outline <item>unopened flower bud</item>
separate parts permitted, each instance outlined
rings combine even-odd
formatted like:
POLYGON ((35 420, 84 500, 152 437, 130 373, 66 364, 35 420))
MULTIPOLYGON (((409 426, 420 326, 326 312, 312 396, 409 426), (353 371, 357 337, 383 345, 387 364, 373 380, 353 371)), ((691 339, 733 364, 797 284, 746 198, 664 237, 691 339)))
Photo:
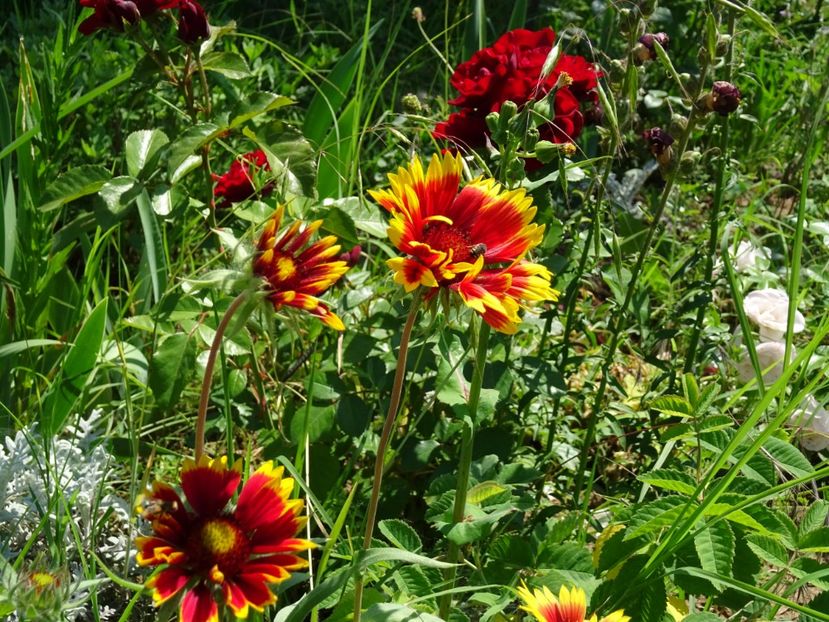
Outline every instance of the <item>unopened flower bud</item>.
POLYGON ((684 132, 687 127, 687 118, 680 114, 674 113, 671 118, 671 123, 670 127, 672 133, 680 134, 684 132))
POLYGON ((730 35, 726 34, 720 34, 717 39, 716 50, 718 56, 724 56, 727 52, 732 39, 730 35))
POLYGON ((513 101, 508 100, 503 102, 500 108, 499 112, 502 124, 506 124, 514 117, 517 112, 518 107, 513 101))
POLYGON ((530 127, 526 132, 524 136, 523 142, 523 146, 525 150, 529 151, 533 151, 539 139, 540 134, 538 128, 530 127))
POLYGON ((423 106, 417 95, 413 93, 408 93, 402 97, 401 101, 403 109, 406 114, 420 114, 423 110, 423 106))
POLYGON ((647 18, 651 16, 654 12, 657 4, 656 0, 640 0, 639 5, 639 10, 643 17, 647 18))
POLYGON ((535 147, 535 155, 538 160, 543 163, 549 163, 555 158, 559 150, 557 145, 549 141, 543 140, 539 140, 535 147))
POLYGON ((418 6, 413 8, 411 15, 414 20, 418 23, 422 23, 426 21, 425 16, 421 7, 418 6))
POLYGON ((524 178, 525 174, 525 165, 523 159, 512 159, 507 166, 507 177, 509 181, 514 182, 518 181, 524 178))
POLYGON ((679 165, 682 173, 686 175, 691 173, 696 167, 702 157, 701 153, 695 150, 689 150, 682 154, 679 165))
POLYGON ((485 116, 485 120, 487 127, 492 134, 495 134, 499 132, 499 122, 500 116, 498 112, 491 112, 485 116))
POLYGON ((351 250, 341 253, 338 257, 338 261, 343 261, 347 263, 350 268, 357 264, 361 256, 362 250, 361 245, 354 245, 351 250))
POLYGON ((662 32, 656 33, 647 33, 641 36, 638 43, 633 50, 633 54, 637 64, 645 62, 647 60, 656 60, 657 56, 654 43, 658 43, 662 48, 667 50, 669 45, 670 39, 666 33, 662 32))
POLYGON ((648 146, 652 154, 662 167, 669 164, 673 156, 671 144, 672 145, 675 139, 667 132, 658 127, 655 127, 645 131, 642 135, 648 146))
POLYGON ((625 60, 617 59, 612 59, 609 64, 609 68, 608 77, 611 82, 618 83, 622 81, 626 73, 627 67, 627 63, 625 60))
POLYGON ((193 44, 197 42, 201 39, 209 38, 210 34, 209 25, 203 7, 195 0, 181 0, 178 7, 180 15, 178 29, 178 35, 181 40, 189 44, 193 44))

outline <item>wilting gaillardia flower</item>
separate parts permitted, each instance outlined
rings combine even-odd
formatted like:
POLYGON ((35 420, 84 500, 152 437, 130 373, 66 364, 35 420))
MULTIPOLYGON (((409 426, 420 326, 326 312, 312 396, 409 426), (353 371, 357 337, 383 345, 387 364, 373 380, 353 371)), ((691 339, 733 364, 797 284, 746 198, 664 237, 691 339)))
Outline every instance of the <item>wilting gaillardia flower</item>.
MULTIPOLYGON (((266 154, 261 150, 255 150, 244 154, 234 161, 227 172, 222 175, 213 174, 213 179, 216 183, 214 190, 215 199, 224 199, 218 207, 228 207, 232 204, 240 202, 252 197, 257 193, 253 183, 253 179, 255 172, 260 170, 269 171, 270 167, 266 154)), ((273 183, 267 183, 259 191, 262 196, 269 194, 273 188, 273 183)))
POLYGON ((569 589, 565 586, 561 586, 558 598, 545 586, 541 589, 535 589, 531 592, 525 584, 518 588, 518 592, 525 605, 520 608, 530 613, 540 622, 629 622, 630 617, 625 616, 623 610, 618 610, 599 620, 595 612, 590 618, 586 618, 586 595, 582 589, 575 587, 569 589))
POLYGON ((219 622, 219 603, 225 604, 238 618, 247 618, 250 608, 260 611, 277 600, 269 587, 290 577, 291 571, 307 567, 308 562, 295 554, 315 546, 312 542, 294 537, 308 519, 302 516, 303 500, 289 498, 295 481, 283 477, 283 467, 274 468, 272 461, 265 463, 243 485, 234 509, 227 506, 241 483, 241 460, 228 469, 226 458, 212 460, 204 456, 198 461, 185 460, 180 477, 184 498, 171 486, 157 480, 139 501, 141 514, 152 524, 152 535, 137 537, 138 565, 163 567, 145 585, 152 590, 155 604, 159 605, 181 594, 179 622, 219 622))
POLYGON ((559 293, 550 287, 551 273, 545 267, 525 260, 526 253, 541 242, 545 227, 532 223, 536 210, 524 189, 506 190, 492 179, 479 178, 460 188, 462 161, 460 155, 446 154, 442 157, 433 156, 426 173, 417 155, 408 166, 389 176, 390 190, 370 191, 371 196, 392 214, 388 234, 391 241, 405 256, 390 259, 387 263, 394 272, 394 280, 410 292, 421 286, 427 288, 427 298, 443 288, 455 292, 492 327, 504 333, 515 333, 520 320, 518 312, 522 302, 556 300, 559 293))
POLYGON ((319 318, 327 325, 337 330, 345 330, 342 321, 317 297, 333 285, 350 267, 346 261, 335 259, 341 250, 335 236, 327 236, 307 246, 311 236, 321 227, 323 220, 318 220, 304 226, 301 221, 296 221, 282 234, 278 235, 285 208, 281 205, 267 222, 259 240, 253 263, 253 272, 267 282, 270 300, 277 310, 283 306, 291 306, 305 311, 319 318))

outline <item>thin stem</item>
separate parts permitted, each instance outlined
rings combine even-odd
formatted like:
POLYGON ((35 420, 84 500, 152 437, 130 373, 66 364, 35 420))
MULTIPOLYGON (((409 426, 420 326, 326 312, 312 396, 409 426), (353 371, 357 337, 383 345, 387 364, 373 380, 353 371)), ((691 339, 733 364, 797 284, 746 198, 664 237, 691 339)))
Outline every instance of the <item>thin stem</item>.
MULTIPOLYGON (((729 159, 728 154, 730 127, 729 122, 730 116, 726 115, 722 119, 721 125, 720 158, 718 163, 713 202, 709 219, 709 228, 710 232, 705 267, 704 283, 706 287, 705 291, 712 291, 714 286, 713 279, 714 260, 719 236, 719 219, 722 206, 725 184, 725 175, 729 159)), ((684 367, 684 373, 692 373, 696 357, 696 352, 701 337, 705 314, 708 305, 703 304, 698 309, 684 367)), ((730 82, 732 77, 733 41, 735 26, 735 17, 733 11, 729 14, 728 33, 731 38, 725 60, 725 72, 724 79, 730 82)))
POLYGON ((226 328, 235 313, 246 300, 250 294, 250 290, 246 289, 235 298, 230 304, 218 326, 208 355, 199 402, 198 413, 195 429, 195 458, 197 463, 204 453, 205 439, 205 430, 211 383, 216 360, 226 328))
MULTIPOLYGON (((679 174, 678 166, 667 180, 642 247, 635 263, 622 305, 616 311, 610 329, 611 340, 602 365, 600 382, 590 409, 584 443, 581 450, 573 497, 573 505, 575 509, 581 506, 585 470, 587 466, 588 455, 594 440, 599 413, 608 381, 609 373, 621 336, 624 331, 628 308, 630 304, 646 258, 649 253, 669 198, 679 174)), ((691 135, 700 113, 696 105, 692 103, 692 108, 675 154, 675 161, 678 165, 685 151, 691 135)), ((707 75, 708 63, 702 67, 698 87, 694 100, 700 96, 707 75)), ((589 501, 589 493, 584 498, 589 501)), ((588 486, 592 489, 592 481, 588 486)))
MULTIPOLYGON (((474 426, 483 380, 483 376, 487 358, 489 337, 491 330, 489 325, 482 320, 478 338, 474 368, 469 393, 467 418, 464 422, 459 459, 458 474, 452 518, 453 526, 461 523, 464 519, 474 443, 474 426)), ((452 592, 443 595, 440 600, 439 615, 446 620, 452 603, 452 592)), ((457 564, 460 557, 460 547, 450 540, 448 550, 447 561, 452 564, 457 564)), ((445 577, 451 590, 454 585, 457 570, 455 565, 447 569, 445 577)))
MULTIPOLYGON (((415 322, 421 301, 421 293, 419 289, 413 297, 410 309, 401 337, 400 346, 389 405, 377 450, 371 494, 367 514, 366 524, 362 547, 363 551, 368 550, 371 544, 378 508, 380 490, 384 471, 385 455, 396 419, 404 382, 408 351, 413 326, 415 322)), ((355 585, 353 622, 359 622, 361 617, 362 601, 364 582, 362 576, 358 576, 355 585)))

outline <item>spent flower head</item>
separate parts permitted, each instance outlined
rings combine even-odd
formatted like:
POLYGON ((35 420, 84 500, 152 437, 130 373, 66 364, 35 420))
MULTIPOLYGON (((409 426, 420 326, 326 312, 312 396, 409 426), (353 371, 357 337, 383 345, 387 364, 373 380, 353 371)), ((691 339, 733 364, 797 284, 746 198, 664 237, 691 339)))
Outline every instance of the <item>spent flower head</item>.
POLYGON ((272 462, 264 463, 242 486, 235 506, 229 505, 241 482, 241 460, 228 467, 226 458, 210 459, 204 456, 199 461, 185 460, 179 480, 184 497, 166 483, 156 481, 139 501, 139 512, 151 524, 152 534, 136 538, 137 564, 162 568, 145 584, 152 590, 155 604, 160 605, 174 598, 180 598, 179 622, 218 622, 218 604, 225 604, 237 618, 246 618, 251 608, 259 612, 277 601, 270 587, 290 577, 292 571, 307 567, 308 561, 295 553, 315 547, 312 542, 294 537, 308 520, 302 515, 303 500, 290 498, 295 481, 283 477, 283 467, 274 467, 272 462))
POLYGON ((649 60, 656 60, 657 54, 654 43, 658 43, 662 48, 667 50, 670 42, 669 36, 664 32, 658 32, 656 33, 646 33, 639 38, 638 43, 633 50, 634 59, 639 63, 649 60))
POLYGON ((410 292, 420 287, 426 288, 427 299, 441 290, 457 293, 465 304, 478 313, 496 330, 506 333, 515 333, 520 321, 518 311, 522 305, 531 302, 557 300, 558 292, 550 287, 551 273, 545 267, 525 260, 525 255, 542 241, 544 226, 532 223, 536 210, 524 189, 506 190, 492 179, 479 178, 460 188, 463 163, 460 155, 433 156, 426 172, 416 155, 409 166, 389 175, 391 189, 370 191, 371 196, 392 215, 387 235, 403 256, 390 259, 387 263, 394 272, 394 280, 410 292))

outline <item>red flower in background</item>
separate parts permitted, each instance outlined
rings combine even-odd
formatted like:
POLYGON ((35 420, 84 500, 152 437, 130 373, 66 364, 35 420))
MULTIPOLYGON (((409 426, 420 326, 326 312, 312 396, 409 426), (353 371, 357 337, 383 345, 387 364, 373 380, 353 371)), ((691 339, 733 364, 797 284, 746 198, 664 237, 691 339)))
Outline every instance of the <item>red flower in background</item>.
MULTIPOLYGON (((223 198, 223 202, 219 207, 227 207, 234 203, 240 202, 249 198, 255 194, 256 190, 253 184, 253 173, 257 170, 271 170, 266 155, 262 150, 255 150, 242 155, 239 159, 235 160, 225 175, 213 175, 213 179, 217 182, 214 191, 215 199, 223 198)), ((263 195, 269 194, 272 189, 272 184, 267 184, 259 191, 263 195)))
POLYGON ((504 101, 510 100, 520 106, 542 97, 555 88, 561 74, 566 73, 572 82, 566 86, 560 86, 555 94, 553 119, 539 129, 542 139, 558 143, 571 142, 579 135, 584 125, 581 107, 583 103, 596 102, 595 90, 600 73, 596 67, 581 56, 562 55, 549 75, 541 81, 542 68, 555 42, 555 33, 550 27, 537 31, 518 29, 506 33, 491 46, 478 51, 467 61, 458 66, 452 76, 451 82, 460 94, 448 103, 461 107, 461 112, 451 114, 448 120, 437 124, 433 133, 434 137, 449 139, 464 147, 473 148, 483 146, 489 133, 485 122, 486 114, 499 110, 504 101))
POLYGON ((135 25, 141 18, 145 18, 159 11, 174 8, 179 5, 180 0, 80 0, 80 6, 94 9, 94 13, 83 21, 78 28, 83 35, 90 35, 98 30, 108 28, 118 31, 124 31, 124 21, 135 25))
POLYGON ((202 39, 210 38, 210 31, 207 19, 203 8, 196 0, 180 0, 179 5, 179 9, 180 17, 178 27, 178 35, 180 39, 186 43, 192 44, 202 39))

